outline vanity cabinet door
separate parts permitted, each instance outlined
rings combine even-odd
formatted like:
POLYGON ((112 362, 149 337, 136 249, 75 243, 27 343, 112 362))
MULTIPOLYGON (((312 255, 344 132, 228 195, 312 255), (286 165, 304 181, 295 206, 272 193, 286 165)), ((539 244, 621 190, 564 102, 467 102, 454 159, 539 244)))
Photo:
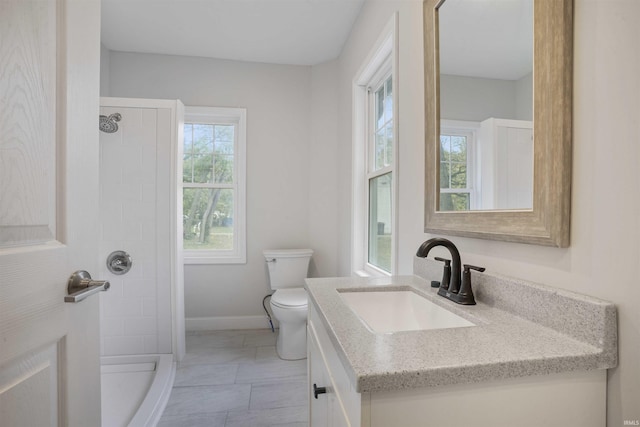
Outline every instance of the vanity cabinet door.
POLYGON ((314 384, 318 387, 326 387, 328 383, 327 374, 314 336, 309 329, 307 334, 308 340, 308 363, 309 407, 310 426, 314 427, 324 426, 328 426, 328 400, 326 395, 318 395, 316 399, 314 395, 314 384))
POLYGON ((340 401, 335 391, 335 386, 330 374, 324 357, 312 328, 308 328, 308 363, 309 407, 310 427, 350 427, 340 401))

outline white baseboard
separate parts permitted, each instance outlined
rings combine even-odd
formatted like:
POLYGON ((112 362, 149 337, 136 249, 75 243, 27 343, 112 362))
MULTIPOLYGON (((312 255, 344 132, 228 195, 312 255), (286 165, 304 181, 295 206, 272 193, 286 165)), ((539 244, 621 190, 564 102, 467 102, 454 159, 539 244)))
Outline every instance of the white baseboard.
MULTIPOLYGON (((266 316, 228 316, 224 317, 210 317, 186 318, 186 331, 228 330, 237 329, 266 329, 270 328, 269 322, 266 316)), ((274 320, 274 326, 277 326, 275 322, 274 320)))

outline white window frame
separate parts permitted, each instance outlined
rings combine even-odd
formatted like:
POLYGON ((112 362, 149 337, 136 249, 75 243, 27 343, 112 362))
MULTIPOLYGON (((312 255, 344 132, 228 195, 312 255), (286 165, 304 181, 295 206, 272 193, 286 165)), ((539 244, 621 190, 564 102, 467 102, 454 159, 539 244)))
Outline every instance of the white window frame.
POLYGON ((351 269, 354 274, 360 276, 388 276, 396 273, 398 238, 397 209, 398 179, 398 73, 398 12, 392 16, 353 80, 353 136, 353 164, 352 187, 353 192, 352 217, 352 228, 351 269), (391 246, 391 272, 384 271, 368 262, 369 246, 369 180, 390 172, 392 177, 391 230, 392 235, 391 246), (382 169, 372 172, 373 160, 370 154, 373 134, 368 118, 372 106, 369 94, 369 89, 375 90, 375 85, 384 80, 391 71, 393 94, 393 159, 390 165, 382 169))
MULTIPOLYGON (((246 113, 245 108, 197 107, 185 106, 184 123, 219 124, 235 124, 237 130, 234 145, 234 175, 232 184, 215 184, 217 188, 228 188, 234 190, 234 242, 232 250, 183 250, 183 264, 246 264, 246 258, 246 113)), ((180 172, 179 199, 182 203, 183 188, 209 187, 208 185, 196 184, 192 185, 182 182, 182 169, 180 172)), ((183 142, 179 148, 179 157, 180 169, 183 167, 184 149, 183 142)))
POLYGON ((468 192, 470 198, 469 202, 470 210, 474 210, 478 208, 478 203, 480 199, 479 191, 481 179, 477 153, 477 145, 478 133, 480 126, 479 122, 455 120, 441 119, 440 133, 446 135, 458 135, 467 137, 467 187, 456 189, 440 189, 440 193, 461 193, 468 192))

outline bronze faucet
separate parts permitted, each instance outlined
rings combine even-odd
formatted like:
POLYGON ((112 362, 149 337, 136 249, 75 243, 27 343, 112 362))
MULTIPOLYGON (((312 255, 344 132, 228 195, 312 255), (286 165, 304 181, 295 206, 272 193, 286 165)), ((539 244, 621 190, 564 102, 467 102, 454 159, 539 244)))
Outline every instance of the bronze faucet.
POLYGON ((433 247, 442 246, 448 249, 452 258, 450 274, 447 270, 449 264, 444 259, 440 258, 437 260, 445 262, 445 271, 437 294, 459 304, 466 305, 474 305, 476 304, 471 285, 471 275, 470 270, 475 270, 481 272, 485 271, 485 268, 465 264, 463 273, 461 275, 461 260, 459 252, 456 246, 449 240, 442 238, 433 238, 424 242, 417 251, 416 256, 426 258, 429 252, 433 247), (446 280, 450 276, 450 280, 446 280))

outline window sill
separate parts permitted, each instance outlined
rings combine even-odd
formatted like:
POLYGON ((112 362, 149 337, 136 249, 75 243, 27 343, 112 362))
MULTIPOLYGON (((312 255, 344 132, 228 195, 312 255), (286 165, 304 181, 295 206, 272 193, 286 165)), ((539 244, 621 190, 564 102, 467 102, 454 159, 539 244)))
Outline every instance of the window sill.
POLYGON ((353 275, 357 277, 390 277, 391 275, 392 274, 374 267, 368 266, 363 269, 357 270, 353 272, 353 275))
POLYGON ((185 255, 183 258, 183 264, 188 265, 215 264, 246 264, 246 256, 230 256, 226 257, 216 256, 209 256, 185 255))

